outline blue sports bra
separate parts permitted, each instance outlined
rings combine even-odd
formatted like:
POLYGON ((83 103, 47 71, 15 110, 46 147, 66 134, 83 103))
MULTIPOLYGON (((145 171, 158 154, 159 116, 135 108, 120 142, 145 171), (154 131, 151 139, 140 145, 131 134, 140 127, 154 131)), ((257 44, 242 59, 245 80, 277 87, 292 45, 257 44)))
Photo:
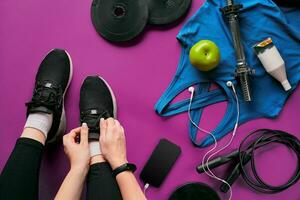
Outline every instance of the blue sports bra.
MULTIPOLYGON (((212 133, 218 140, 233 130, 235 124, 237 112, 236 101, 233 93, 231 89, 227 87, 226 82, 231 81, 235 84, 234 72, 236 68, 235 53, 232 43, 231 34, 221 12, 218 10, 225 5, 225 1, 215 0, 210 0, 205 2, 195 15, 191 17, 178 34, 177 38, 181 45, 181 54, 176 73, 172 81, 155 106, 155 110, 158 115, 165 117, 188 111, 189 99, 174 103, 171 101, 179 94, 191 86, 196 85, 195 96, 191 108, 191 116, 194 121, 199 124, 203 110, 206 106, 225 101, 229 103, 224 117, 220 123, 212 133), (220 49, 221 55, 221 60, 219 66, 210 72, 202 72, 193 67, 189 60, 189 50, 197 41, 205 39, 211 40, 217 44, 220 49), (212 83, 218 84, 221 88, 210 91, 209 90, 212 83)), ((236 89, 240 100, 240 115, 239 124, 262 117, 273 118, 279 114, 285 103, 289 95, 294 91, 300 80, 300 20, 294 20, 300 18, 300 9, 285 9, 283 10, 270 0, 241 0, 236 3, 242 3, 244 7, 241 11, 240 16, 240 30, 246 57, 249 66, 255 69, 255 73, 251 79, 252 102, 244 102, 240 88, 236 89), (252 47, 256 43, 265 39, 271 37, 286 63, 286 69, 288 78, 292 86, 292 90, 285 92, 280 84, 270 76, 266 72, 259 61, 252 47)), ((198 147, 205 147, 213 143, 212 137, 208 136, 199 142, 197 139, 197 128, 190 123, 189 126, 189 136, 194 145, 198 147)))

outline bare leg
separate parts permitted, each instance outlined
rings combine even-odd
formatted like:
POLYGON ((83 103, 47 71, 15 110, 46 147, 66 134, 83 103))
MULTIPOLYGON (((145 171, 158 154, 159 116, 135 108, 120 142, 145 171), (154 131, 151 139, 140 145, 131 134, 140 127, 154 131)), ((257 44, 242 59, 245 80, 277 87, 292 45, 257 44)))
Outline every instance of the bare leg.
POLYGON ((102 155, 97 155, 91 158, 90 166, 91 165, 98 163, 107 162, 102 155))
POLYGON ((22 135, 21 133, 21 138, 27 138, 35 140, 39 142, 44 145, 45 145, 46 138, 44 134, 40 131, 34 128, 25 128, 23 131, 22 135))

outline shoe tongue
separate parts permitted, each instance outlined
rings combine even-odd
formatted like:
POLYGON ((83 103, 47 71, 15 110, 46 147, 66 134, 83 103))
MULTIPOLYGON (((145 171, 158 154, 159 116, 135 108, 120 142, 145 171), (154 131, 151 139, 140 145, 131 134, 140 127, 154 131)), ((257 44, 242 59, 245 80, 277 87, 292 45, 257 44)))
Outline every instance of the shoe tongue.
POLYGON ((87 123, 88 126, 90 131, 88 132, 93 133, 100 133, 100 127, 99 121, 100 123, 100 118, 102 118, 106 119, 110 117, 111 116, 108 116, 107 112, 103 111, 99 111, 98 109, 91 109, 87 112, 89 113, 82 119, 82 123, 87 123))

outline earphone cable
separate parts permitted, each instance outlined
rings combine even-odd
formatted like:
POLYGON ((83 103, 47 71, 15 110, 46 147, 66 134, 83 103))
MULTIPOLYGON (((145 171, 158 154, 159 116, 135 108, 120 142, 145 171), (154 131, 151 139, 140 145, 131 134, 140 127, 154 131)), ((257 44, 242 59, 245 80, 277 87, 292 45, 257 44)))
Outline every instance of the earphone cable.
POLYGON ((214 147, 207 151, 203 157, 202 162, 203 167, 205 163, 206 167, 203 168, 203 169, 205 173, 206 174, 210 177, 215 179, 225 184, 229 187, 230 194, 229 195, 229 200, 231 200, 232 196, 232 189, 229 183, 215 175, 211 170, 208 165, 210 159, 215 155, 219 153, 228 147, 232 142, 236 133, 238 126, 239 119, 240 113, 239 106, 239 102, 235 88, 232 82, 230 81, 226 83, 228 87, 232 87, 233 92, 236 100, 237 108, 237 116, 236 121, 232 135, 228 143, 220 149, 210 155, 205 162, 206 157, 217 148, 218 144, 218 143, 215 137, 211 132, 199 127, 192 119, 191 114, 191 107, 194 94, 194 88, 192 87, 189 88, 189 91, 191 94, 189 105, 188 112, 189 119, 194 126, 199 130, 210 135, 213 138, 214 142, 214 147))

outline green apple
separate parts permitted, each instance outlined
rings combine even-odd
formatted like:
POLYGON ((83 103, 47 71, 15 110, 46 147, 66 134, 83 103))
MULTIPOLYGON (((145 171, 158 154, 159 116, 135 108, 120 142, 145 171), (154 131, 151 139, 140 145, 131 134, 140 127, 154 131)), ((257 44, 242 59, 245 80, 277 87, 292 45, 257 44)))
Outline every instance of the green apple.
POLYGON ((215 68, 219 64, 220 60, 220 52, 218 46, 213 42, 209 40, 202 40, 193 45, 193 46, 190 50, 189 56, 191 64, 198 69, 202 71, 209 71, 215 68))

